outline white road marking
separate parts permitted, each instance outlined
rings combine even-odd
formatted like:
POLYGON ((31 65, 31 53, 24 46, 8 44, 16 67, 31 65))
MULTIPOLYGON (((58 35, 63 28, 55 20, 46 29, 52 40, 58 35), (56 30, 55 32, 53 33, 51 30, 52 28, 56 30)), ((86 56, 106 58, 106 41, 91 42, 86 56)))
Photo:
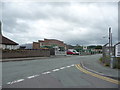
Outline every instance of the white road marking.
POLYGON ((11 84, 11 82, 6 83, 9 84, 11 84))
POLYGON ((20 79, 15 81, 9 82, 6 84, 11 84, 23 81, 25 79, 20 79))
POLYGON ((65 69, 65 67, 61 67, 60 69, 65 69))
MULTIPOLYGON (((60 68, 60 69, 55 69, 51 71, 55 72, 60 70, 61 69, 62 71, 62 69, 66 69, 64 68, 68 67, 68 68, 75 65, 73 64, 69 66, 63 67, 60 68)), ((9 82, 6 84, 11 84, 19 82, 24 81, 24 79, 20 79, 15 81, 9 82)), ((27 77, 29 79, 39 76, 40 75, 35 75, 27 77)), ((43 73, 41 74, 48 74, 52 72, 48 71, 43 73)), ((2 87, 1 85, 0 87, 2 87)))
POLYGON ((35 75, 27 77, 29 79, 40 76, 38 75, 35 75))
POLYGON ((41 73, 44 74, 48 74, 52 72, 49 71, 47 72, 41 73))
POLYGON ((53 69, 55 70, 51 70, 55 72, 61 70, 59 69, 53 69))
POLYGON ((34 76, 28 76, 30 77, 26 77, 29 79, 36 77, 34 76))
POLYGON ((40 75, 34 75, 34 77, 38 77, 40 75))
POLYGON ((65 66, 69 68, 70 67, 72 66, 65 66))
POLYGON ((23 80, 25 79, 20 79, 15 82, 18 82, 25 81, 23 80))
POLYGON ((74 64, 70 65, 73 66, 74 66, 74 64))

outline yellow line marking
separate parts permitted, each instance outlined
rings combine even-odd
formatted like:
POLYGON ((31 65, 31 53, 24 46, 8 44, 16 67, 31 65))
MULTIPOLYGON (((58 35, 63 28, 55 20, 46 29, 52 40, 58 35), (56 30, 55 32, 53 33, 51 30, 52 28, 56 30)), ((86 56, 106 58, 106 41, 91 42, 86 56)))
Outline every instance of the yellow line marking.
POLYGON ((103 76, 90 72, 84 69, 79 65, 81 64, 76 64, 76 66, 75 64, 76 68, 85 73, 93 76, 107 81, 110 82, 111 82, 115 84, 120 84, 120 81, 113 79, 103 76))

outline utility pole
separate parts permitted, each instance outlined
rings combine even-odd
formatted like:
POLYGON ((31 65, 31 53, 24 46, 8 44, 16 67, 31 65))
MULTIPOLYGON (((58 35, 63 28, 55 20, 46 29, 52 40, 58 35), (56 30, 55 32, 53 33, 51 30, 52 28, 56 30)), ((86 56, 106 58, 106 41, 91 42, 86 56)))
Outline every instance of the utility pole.
POLYGON ((109 57, 111 54, 111 27, 109 27, 109 57))
POLYGON ((110 63, 110 67, 113 68, 114 68, 115 64, 115 61, 113 56, 112 55, 112 36, 111 27, 109 27, 109 51, 110 63))
POLYGON ((111 33, 111 57, 112 55, 112 50, 113 52, 112 47, 112 30, 111 33))

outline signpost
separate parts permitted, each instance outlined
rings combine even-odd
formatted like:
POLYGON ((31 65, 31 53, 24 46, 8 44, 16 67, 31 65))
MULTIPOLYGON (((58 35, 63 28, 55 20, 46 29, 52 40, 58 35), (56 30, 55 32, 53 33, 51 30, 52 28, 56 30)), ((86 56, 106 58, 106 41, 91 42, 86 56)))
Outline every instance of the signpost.
POLYGON ((120 44, 119 44, 115 46, 115 55, 116 57, 120 57, 120 44))

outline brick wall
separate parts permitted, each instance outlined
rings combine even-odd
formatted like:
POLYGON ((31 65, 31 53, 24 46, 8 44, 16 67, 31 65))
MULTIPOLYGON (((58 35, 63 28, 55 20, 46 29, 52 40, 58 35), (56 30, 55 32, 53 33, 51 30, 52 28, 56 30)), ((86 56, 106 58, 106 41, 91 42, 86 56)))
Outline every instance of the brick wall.
POLYGON ((53 40, 45 39, 44 44, 44 45, 48 46, 46 45, 51 45, 56 44, 56 45, 64 47, 65 46, 63 42, 58 40, 53 40))
POLYGON ((40 43, 38 42, 33 42, 33 49, 40 49, 40 43))
POLYGON ((2 53, 2 58, 19 58, 32 57, 46 57, 50 56, 50 50, 48 49, 41 49, 37 50, 3 50, 2 53))

